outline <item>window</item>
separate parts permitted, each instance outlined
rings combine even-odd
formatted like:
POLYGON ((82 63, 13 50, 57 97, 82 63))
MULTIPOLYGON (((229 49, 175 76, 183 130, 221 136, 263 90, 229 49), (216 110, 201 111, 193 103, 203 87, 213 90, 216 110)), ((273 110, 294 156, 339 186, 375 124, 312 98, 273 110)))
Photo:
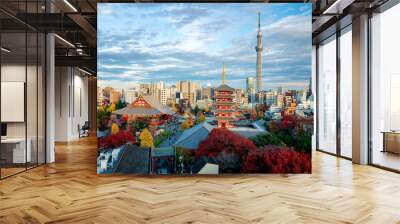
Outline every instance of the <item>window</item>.
POLYGON ((318 124, 318 149, 321 150, 332 153, 336 153, 336 105, 336 37, 335 35, 319 45, 318 52, 318 124))
MULTIPOLYGON (((4 178, 11 175, 18 173, 45 163, 45 60, 46 56, 45 47, 45 35, 32 28, 27 27, 21 23, 21 25, 8 25, 3 22, 0 26, 0 41, 1 49, 7 50, 1 50, 0 65, 0 79, 1 83, 0 88, 1 92, 0 105, 1 116, 2 136, 0 147, 0 178, 4 178), (8 101, 13 101, 9 98, 15 99, 10 105, 8 101), (14 110, 11 110, 9 105, 13 106, 14 110)), ((32 2, 18 2, 18 13, 22 16, 23 13, 41 13, 41 6, 44 2, 39 0, 32 2)), ((0 17, 4 20, 14 21, 14 19, 5 14, 0 13, 0 17)), ((5 6, 10 3, 1 1, 0 6, 5 6)))
POLYGON ((340 38, 340 150, 341 156, 352 158, 352 37, 351 26, 348 26, 346 29, 342 30, 340 38))
POLYGON ((371 119, 371 139, 372 143, 371 154, 372 163, 381 166, 397 170, 400 170, 400 102, 398 97, 400 94, 400 65, 399 61, 400 43, 400 34, 398 31, 398 21, 400 21, 400 3, 382 13, 374 15, 371 20, 371 38, 372 42, 371 55, 372 62, 371 81, 371 100, 370 98, 371 109, 370 113, 371 119))

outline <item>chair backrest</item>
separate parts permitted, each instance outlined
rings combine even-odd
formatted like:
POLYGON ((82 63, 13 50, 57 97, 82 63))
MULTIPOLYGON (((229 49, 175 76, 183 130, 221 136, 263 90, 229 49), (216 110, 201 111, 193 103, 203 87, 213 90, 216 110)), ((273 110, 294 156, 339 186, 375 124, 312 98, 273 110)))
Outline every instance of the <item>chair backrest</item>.
POLYGON ((84 126, 83 124, 82 129, 89 129, 90 127, 90 125, 89 121, 85 121, 84 126))

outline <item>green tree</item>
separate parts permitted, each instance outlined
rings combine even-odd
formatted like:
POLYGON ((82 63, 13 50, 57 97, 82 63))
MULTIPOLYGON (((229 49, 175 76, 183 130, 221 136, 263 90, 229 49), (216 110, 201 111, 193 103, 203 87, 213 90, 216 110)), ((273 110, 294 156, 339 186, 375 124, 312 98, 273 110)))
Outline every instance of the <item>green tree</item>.
POLYGON ((248 138, 258 147, 260 147, 268 145, 285 146, 285 144, 275 135, 271 133, 264 133, 253 137, 248 138))
POLYGON ((311 147, 312 141, 311 143, 312 139, 311 134, 301 131, 295 137, 295 142, 293 146, 296 150, 306 152, 311 152, 311 151, 312 145, 311 147))
POLYGON ((148 122, 140 120, 136 120, 131 123, 131 124, 134 131, 140 131, 144 129, 144 128, 148 128, 148 122))
POLYGON ((194 108, 193 112, 195 115, 199 113, 199 107, 196 105, 194 108))
POLYGON ((115 108, 116 110, 124 108, 128 105, 127 104, 126 102, 122 102, 120 99, 115 106, 115 108))

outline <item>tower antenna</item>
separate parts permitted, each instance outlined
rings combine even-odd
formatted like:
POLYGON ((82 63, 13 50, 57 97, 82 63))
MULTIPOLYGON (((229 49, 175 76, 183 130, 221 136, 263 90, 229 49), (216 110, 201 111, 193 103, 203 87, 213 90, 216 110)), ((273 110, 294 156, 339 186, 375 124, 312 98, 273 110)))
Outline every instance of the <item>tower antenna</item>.
POLYGON ((223 62, 222 73, 222 85, 226 84, 225 83, 225 75, 226 77, 225 70, 225 65, 223 62))

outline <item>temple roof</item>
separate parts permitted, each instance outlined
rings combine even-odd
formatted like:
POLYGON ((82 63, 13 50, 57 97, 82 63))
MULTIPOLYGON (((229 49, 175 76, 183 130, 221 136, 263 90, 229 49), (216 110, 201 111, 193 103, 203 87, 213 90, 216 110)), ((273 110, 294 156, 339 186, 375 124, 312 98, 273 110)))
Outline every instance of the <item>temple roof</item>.
POLYGON ((140 95, 137 99, 126 107, 115 111, 114 114, 127 115, 145 116, 148 115, 159 115, 166 114, 171 115, 175 113, 170 108, 159 103, 153 96, 149 95, 140 95), (143 106, 139 106, 135 105, 135 102, 142 99, 149 105, 143 106))
POLYGON ((175 146, 187 149, 191 149, 196 150, 201 142, 208 137, 209 134, 214 127, 206 122, 201 122, 203 123, 198 124, 191 128, 184 131, 177 141, 175 142, 175 146))
POLYGON ((221 85, 215 89, 218 91, 235 91, 235 89, 225 84, 221 85))

